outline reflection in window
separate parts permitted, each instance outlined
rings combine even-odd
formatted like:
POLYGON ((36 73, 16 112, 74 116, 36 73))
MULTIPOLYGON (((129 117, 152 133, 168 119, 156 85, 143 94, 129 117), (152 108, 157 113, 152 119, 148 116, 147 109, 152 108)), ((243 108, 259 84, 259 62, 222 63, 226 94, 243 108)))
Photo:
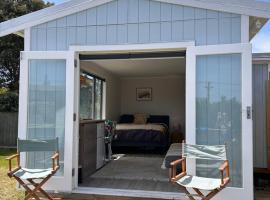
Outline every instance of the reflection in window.
POLYGON ((103 101, 103 90, 104 80, 98 77, 85 72, 81 72, 80 79, 80 119, 93 119, 97 120, 102 119, 103 101))
MULTIPOLYGON (((60 165, 60 169, 57 174, 58 176, 62 176, 64 171, 64 164, 65 120, 66 98, 66 60, 30 60, 29 65, 28 97, 28 111, 27 134, 27 139, 53 139, 58 137, 59 141, 60 165)), ((50 168, 52 165, 51 157, 53 152, 29 152, 27 155, 27 167, 37 169, 50 168)))
MULTIPOLYGON (((228 55, 219 55, 197 56, 196 77, 196 144, 209 145, 227 144, 227 155, 230 162, 231 174, 232 181, 230 186, 237 187, 242 187, 242 155, 241 118, 241 54, 232 54, 228 55)), ((197 161, 197 173, 202 176, 211 177, 219 177, 220 175, 217 169, 220 163, 207 161, 197 161)))

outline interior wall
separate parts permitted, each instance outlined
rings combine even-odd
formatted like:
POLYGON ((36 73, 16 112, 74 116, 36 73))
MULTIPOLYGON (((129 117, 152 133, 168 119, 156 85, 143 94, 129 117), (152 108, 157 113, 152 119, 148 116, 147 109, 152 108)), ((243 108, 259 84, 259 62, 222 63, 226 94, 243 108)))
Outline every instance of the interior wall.
POLYGON ((99 66, 93 63, 86 61, 81 61, 80 63, 80 67, 81 69, 98 76, 105 79, 106 81, 106 119, 114 120, 118 120, 120 115, 120 111, 121 99, 119 98, 120 94, 120 81, 119 77, 116 76, 99 66))
POLYGON ((185 75, 180 75, 178 76, 155 77, 139 78, 121 78, 121 114, 128 114, 143 113, 157 115, 170 115, 170 126, 171 130, 178 129, 180 124, 184 130, 185 122, 185 75), (143 87, 152 87, 152 101, 136 101, 136 88, 140 88, 143 87))

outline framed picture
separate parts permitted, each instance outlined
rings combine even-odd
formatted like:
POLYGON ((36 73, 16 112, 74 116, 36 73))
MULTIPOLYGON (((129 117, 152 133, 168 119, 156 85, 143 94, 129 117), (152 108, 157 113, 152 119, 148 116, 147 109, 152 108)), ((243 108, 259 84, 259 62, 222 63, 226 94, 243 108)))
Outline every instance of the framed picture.
POLYGON ((136 95, 137 101, 152 101, 152 88, 137 88, 136 91, 136 95))

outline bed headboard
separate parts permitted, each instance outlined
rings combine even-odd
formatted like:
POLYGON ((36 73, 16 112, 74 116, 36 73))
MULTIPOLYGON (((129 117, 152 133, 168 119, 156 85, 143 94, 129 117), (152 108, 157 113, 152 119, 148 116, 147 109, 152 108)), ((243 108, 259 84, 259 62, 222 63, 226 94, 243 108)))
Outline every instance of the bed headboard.
POLYGON ((150 115, 147 121, 149 122, 147 123, 163 123, 167 125, 169 129, 170 125, 169 127, 170 123, 169 125, 170 119, 170 117, 166 115, 150 115))

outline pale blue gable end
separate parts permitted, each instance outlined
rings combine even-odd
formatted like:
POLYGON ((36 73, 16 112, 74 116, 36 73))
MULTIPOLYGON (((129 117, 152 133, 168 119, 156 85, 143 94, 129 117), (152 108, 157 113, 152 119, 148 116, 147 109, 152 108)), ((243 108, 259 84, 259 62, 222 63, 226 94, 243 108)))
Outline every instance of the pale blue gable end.
POLYGON ((116 44, 135 44, 163 42, 195 41, 197 45, 228 44, 241 42, 241 17, 240 15, 190 7, 177 5, 149 0, 117 0, 71 15, 37 26, 31 28, 31 51, 54 50, 67 50, 70 45, 93 45, 116 44))

